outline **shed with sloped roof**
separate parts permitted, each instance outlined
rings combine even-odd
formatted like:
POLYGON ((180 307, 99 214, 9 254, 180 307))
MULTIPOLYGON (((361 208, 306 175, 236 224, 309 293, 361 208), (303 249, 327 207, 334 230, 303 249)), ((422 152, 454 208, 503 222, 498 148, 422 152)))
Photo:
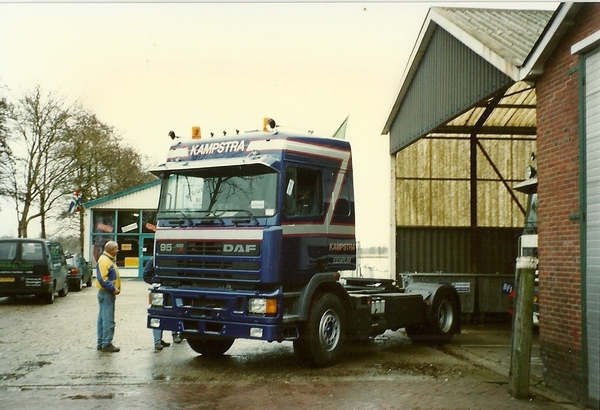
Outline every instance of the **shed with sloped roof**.
POLYGON ((536 184, 520 184, 526 191, 535 185, 539 194, 539 243, 540 348, 547 385, 594 408, 599 407, 600 353, 600 257, 600 128, 600 3, 562 3, 553 11, 432 8, 428 14, 401 82, 397 97, 382 132, 388 136, 395 173, 393 180, 396 229, 397 272, 424 267, 429 271, 444 270, 458 266, 461 271, 476 274, 490 268, 485 261, 492 260, 500 267, 502 250, 512 246, 506 233, 495 238, 494 232, 513 229, 515 234, 519 232, 518 213, 523 207, 523 194, 511 192, 514 183, 523 179, 519 171, 529 162, 540 169, 536 184))

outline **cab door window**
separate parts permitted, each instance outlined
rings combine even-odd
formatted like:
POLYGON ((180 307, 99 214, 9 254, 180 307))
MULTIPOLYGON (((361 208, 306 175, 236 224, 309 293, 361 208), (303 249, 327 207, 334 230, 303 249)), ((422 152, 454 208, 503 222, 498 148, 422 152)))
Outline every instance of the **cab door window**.
POLYGON ((323 211, 323 204, 321 175, 321 171, 306 168, 290 166, 286 168, 286 177, 284 209, 286 216, 313 216, 322 215, 323 211))

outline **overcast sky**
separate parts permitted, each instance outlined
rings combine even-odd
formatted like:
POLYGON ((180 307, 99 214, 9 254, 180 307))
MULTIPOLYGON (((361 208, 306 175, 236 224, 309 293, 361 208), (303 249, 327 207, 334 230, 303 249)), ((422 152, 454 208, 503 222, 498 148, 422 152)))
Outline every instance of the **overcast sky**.
MULTIPOLYGON (((166 134, 171 130, 182 136, 190 136, 192 126, 200 126, 203 137, 237 129, 252 130, 262 128, 262 117, 273 117, 281 126, 313 131, 318 135, 331 136, 348 115, 347 138, 353 146, 357 215, 357 239, 365 246, 389 245, 390 220, 390 162, 387 137, 380 134, 399 89, 402 75, 430 6, 444 6, 548 9, 548 3, 459 3, 455 2, 305 3, 86 3, 76 4, 54 3, 4 3, 0 0, 0 92, 13 100, 39 85, 45 90, 79 103, 96 114, 101 121, 114 127, 127 143, 157 163, 163 161, 171 141, 166 134)), ((16 235, 16 216, 11 203, 2 202, 0 235, 16 235)), ((39 222, 35 220, 29 225, 29 236, 39 235, 39 222)))

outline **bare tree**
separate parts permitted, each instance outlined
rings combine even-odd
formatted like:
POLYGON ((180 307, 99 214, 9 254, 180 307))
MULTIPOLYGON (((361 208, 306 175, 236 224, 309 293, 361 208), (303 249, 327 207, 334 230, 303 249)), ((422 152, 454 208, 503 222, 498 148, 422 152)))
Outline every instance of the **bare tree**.
POLYGON ((89 112, 81 112, 75 119, 69 130, 69 136, 66 151, 73 160, 69 167, 71 186, 81 190, 85 201, 113 194, 149 181, 154 178, 146 171, 145 158, 132 148, 127 146, 113 128, 99 121, 95 115, 89 112))
POLYGON ((40 217, 41 237, 46 237, 46 223, 47 215, 63 194, 66 173, 65 165, 69 159, 63 151, 69 120, 77 106, 65 107, 64 100, 51 93, 43 95, 41 87, 37 86, 32 92, 27 94, 10 109, 10 140, 12 144, 12 161, 6 164, 9 169, 7 194, 13 201, 18 217, 18 237, 27 237, 28 224, 31 220, 40 217))
POLYGON ((54 220, 61 221, 61 235, 71 229, 79 231, 80 242, 83 243, 83 214, 79 213, 76 220, 67 212, 73 191, 79 189, 85 202, 127 189, 151 180, 153 176, 146 172, 145 159, 135 150, 125 145, 112 127, 100 122, 95 115, 85 110, 77 103, 67 106, 64 100, 53 93, 44 94, 38 85, 34 90, 12 105, 0 99, 0 170, 4 176, 0 182, 0 194, 13 202, 18 218, 18 237, 27 237, 28 222, 40 217, 41 237, 47 237, 47 222, 54 220))
POLYGON ((81 194, 84 201, 97 197, 98 192, 94 192, 95 181, 104 173, 98 163, 96 158, 102 154, 103 143, 112 138, 113 129, 99 121, 94 114, 82 110, 75 118, 68 131, 67 143, 65 149, 72 161, 68 166, 69 174, 69 191, 65 192, 65 201, 62 213, 59 218, 63 229, 61 233, 64 237, 64 230, 76 232, 80 249, 79 252, 83 252, 84 218, 84 210, 79 208, 80 212, 68 213, 68 201, 72 200, 72 192, 78 190, 81 194))
MULTIPOLYGON (((8 166, 11 161, 11 151, 7 141, 8 134, 7 123, 7 119, 9 110, 9 106, 5 98, 0 98, 0 174, 5 175, 8 170, 8 166)), ((0 181, 0 196, 4 195, 6 191, 6 179, 2 178, 0 181)))
MULTIPOLYGON (((124 145, 114 128, 103 123, 91 112, 82 110, 73 119, 68 131, 64 151, 72 160, 67 167, 70 190, 64 193, 70 200, 73 190, 79 190, 82 195, 84 202, 116 193, 151 180, 155 178, 145 171, 144 160, 135 150, 124 145)), ((62 223, 77 229, 81 247, 83 243, 84 225, 84 212, 75 213, 76 218, 64 211, 61 216, 62 223)))

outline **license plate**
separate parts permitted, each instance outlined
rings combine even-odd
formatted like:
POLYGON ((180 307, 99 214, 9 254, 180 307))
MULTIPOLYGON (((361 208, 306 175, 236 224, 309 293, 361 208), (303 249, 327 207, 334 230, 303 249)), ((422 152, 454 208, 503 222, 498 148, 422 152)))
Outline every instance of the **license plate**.
POLYGON ((14 282, 15 278, 13 277, 0 277, 0 282, 14 282))

